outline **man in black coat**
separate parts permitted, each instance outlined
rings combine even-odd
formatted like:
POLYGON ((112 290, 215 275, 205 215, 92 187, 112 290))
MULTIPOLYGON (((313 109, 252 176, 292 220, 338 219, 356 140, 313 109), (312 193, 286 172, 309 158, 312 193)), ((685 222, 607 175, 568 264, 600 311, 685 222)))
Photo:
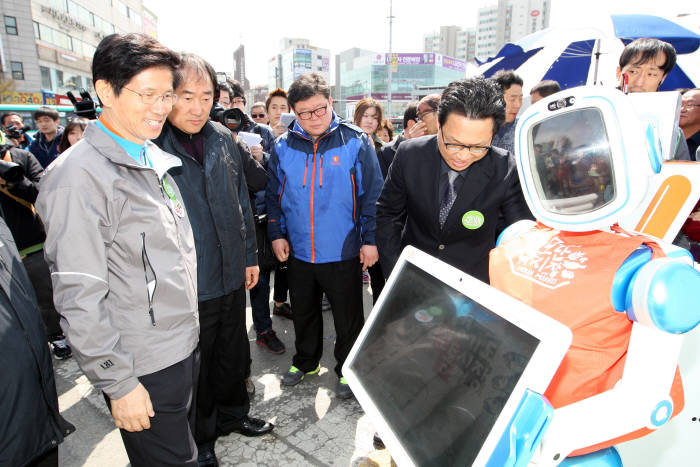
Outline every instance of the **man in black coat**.
POLYGON ((438 134, 404 141, 399 147, 377 203, 377 241, 380 259, 386 277, 390 274, 403 247, 410 244, 436 257, 483 281, 488 283, 488 253, 495 245, 500 216, 506 226, 518 220, 532 217, 523 197, 514 160, 508 152, 490 146, 493 137, 505 119, 505 105, 501 91, 495 83, 480 77, 452 82, 442 94, 438 111, 438 134))
POLYGON ((0 314, 0 361, 3 374, 0 387, 0 466, 58 466, 57 444, 76 429, 59 414, 53 369, 44 331, 32 286, 21 261, 11 233, 5 222, 4 218, 0 216, 0 314))

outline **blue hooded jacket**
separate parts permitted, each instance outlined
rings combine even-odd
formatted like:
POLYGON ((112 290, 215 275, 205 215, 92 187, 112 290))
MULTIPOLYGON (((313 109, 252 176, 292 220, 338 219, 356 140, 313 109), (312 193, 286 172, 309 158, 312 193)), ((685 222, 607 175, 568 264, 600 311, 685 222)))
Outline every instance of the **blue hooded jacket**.
POLYGON ((293 257, 306 262, 317 263, 334 262, 358 257, 360 248, 364 244, 375 245, 375 224, 376 202, 383 184, 379 164, 372 142, 361 129, 341 119, 334 112, 330 128, 314 142, 296 120, 289 131, 278 138, 272 148, 268 168, 270 176, 266 190, 266 201, 268 217, 268 236, 272 241, 287 237, 293 257))

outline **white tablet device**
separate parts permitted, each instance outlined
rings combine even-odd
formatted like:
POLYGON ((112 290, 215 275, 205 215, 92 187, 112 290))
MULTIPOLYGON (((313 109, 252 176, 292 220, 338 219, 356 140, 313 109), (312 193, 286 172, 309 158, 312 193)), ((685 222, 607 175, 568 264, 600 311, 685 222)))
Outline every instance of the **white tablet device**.
MULTIPOLYGON (((409 246, 405 248, 344 365, 343 373, 360 404, 372 420, 379 434, 398 466, 467 466, 504 465, 502 461, 512 455, 501 451, 512 435, 503 436, 505 431, 523 436, 522 429, 511 426, 528 393, 544 394, 571 343, 571 331, 564 325, 424 252, 409 246)), ((544 424, 533 424, 534 433, 525 433, 524 439, 538 443, 549 420, 544 424)), ((510 442, 512 452, 516 443, 510 442)))

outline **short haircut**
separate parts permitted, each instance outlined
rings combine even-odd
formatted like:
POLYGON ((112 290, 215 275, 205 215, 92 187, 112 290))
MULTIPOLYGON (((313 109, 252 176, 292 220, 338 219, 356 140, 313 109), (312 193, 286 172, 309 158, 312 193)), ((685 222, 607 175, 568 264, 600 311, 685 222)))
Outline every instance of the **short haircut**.
POLYGON ((302 74, 291 84, 287 94, 288 104, 293 109, 298 102, 308 99, 318 94, 320 94, 328 100, 330 97, 330 88, 322 76, 316 73, 302 74))
POLYGON ((150 36, 143 34, 132 33, 128 34, 112 34, 104 38, 98 45, 94 55, 92 64, 93 84, 102 79, 110 84, 116 96, 120 95, 122 89, 133 77, 146 69, 154 67, 162 67, 170 69, 173 73, 173 88, 177 88, 178 83, 175 79, 175 70, 180 66, 180 60, 177 54, 150 36))
POLYGON ((37 109, 37 110, 33 112, 33 120, 37 120, 41 117, 48 117, 55 121, 59 121, 59 112, 49 107, 43 106, 37 109))
POLYGON ((79 127, 84 131, 88 124, 89 120, 85 118, 79 117, 75 117, 69 121, 65 128, 58 146, 59 153, 62 153, 70 147, 70 143, 68 137, 71 132, 74 128, 79 127))
POLYGON ((418 102, 409 102, 406 107, 404 111, 403 120, 403 127, 406 128, 410 119, 416 123, 418 102))
POLYGON ((267 94, 265 105, 266 110, 268 109, 272 100, 272 98, 277 97, 283 97, 286 101, 287 99, 287 94, 284 90, 280 88, 276 88, 276 89, 267 94))
POLYGON ((382 128, 386 129, 390 138, 393 138, 394 130, 394 128, 392 124, 388 119, 383 119, 380 123, 377 129, 382 128))
POLYGON ((530 93, 531 95, 536 93, 543 97, 549 96, 562 90, 558 82, 554 80, 544 80, 541 81, 531 88, 530 93))
POLYGON ((512 70, 500 70, 494 74, 492 78, 501 88, 501 91, 504 92, 512 86, 517 85, 523 86, 523 79, 512 70))
POLYGON ((216 73, 213 67, 204 58, 192 53, 181 53, 180 56, 181 65, 175 70, 175 80, 179 85, 183 85, 189 73, 194 73, 194 77, 201 79, 209 78, 212 86, 212 90, 217 98, 219 89, 216 73))
MULTIPOLYGON (((228 94, 230 100, 233 96, 233 92, 231 88, 228 83, 223 83, 219 84, 219 96, 222 91, 229 93, 228 94)), ((217 99, 218 101, 218 96, 217 99)))
POLYGON ((449 84, 442 94, 438 111, 438 119, 441 126, 445 124, 449 115, 454 113, 470 119, 493 119, 493 135, 497 132, 505 120, 505 102, 502 91, 496 81, 479 76, 471 78, 458 80, 449 84))
POLYGON ((437 110, 440 102, 441 96, 440 94, 431 94, 424 97, 418 102, 417 106, 418 108, 421 104, 425 104, 431 107, 433 110, 437 110))
POLYGON ((251 107, 251 110, 256 107, 264 107, 262 108, 266 109, 265 103, 260 101, 256 101, 258 102, 254 102, 251 107))
POLYGON ((355 110, 353 116, 353 120, 355 125, 359 125, 363 115, 365 111, 371 108, 375 108, 377 113, 376 118, 378 123, 377 128, 379 128, 383 119, 383 113, 381 105, 378 101, 370 97, 360 100, 356 105, 355 110))
POLYGON ((231 96, 231 100, 236 97, 242 98, 244 102, 245 105, 246 101, 245 92, 241 83, 235 80, 230 80, 229 82, 232 92, 231 96))
POLYGON ((6 126, 6 119, 14 115, 18 116, 23 120, 22 116, 19 113, 15 112, 4 112, 0 117, 0 122, 2 126, 6 126))
POLYGON ((660 52, 665 53, 665 61, 661 68, 662 68, 664 75, 668 74, 674 66, 676 62, 676 51, 672 45, 659 39, 649 38, 641 38, 633 41, 626 45, 621 54, 619 60, 619 67, 621 69, 628 65, 641 65, 650 61, 660 52))

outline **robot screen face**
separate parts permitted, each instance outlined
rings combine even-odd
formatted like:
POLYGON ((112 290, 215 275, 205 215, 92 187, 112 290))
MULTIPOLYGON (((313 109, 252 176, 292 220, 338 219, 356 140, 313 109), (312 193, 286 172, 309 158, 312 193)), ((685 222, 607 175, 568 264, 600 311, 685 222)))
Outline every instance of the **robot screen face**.
POLYGON ((590 213, 613 201, 616 195, 612 159, 608 138, 602 114, 597 108, 582 108, 555 115, 534 125, 530 131, 529 155, 534 184, 544 209, 552 213, 563 215, 573 215, 590 213))

